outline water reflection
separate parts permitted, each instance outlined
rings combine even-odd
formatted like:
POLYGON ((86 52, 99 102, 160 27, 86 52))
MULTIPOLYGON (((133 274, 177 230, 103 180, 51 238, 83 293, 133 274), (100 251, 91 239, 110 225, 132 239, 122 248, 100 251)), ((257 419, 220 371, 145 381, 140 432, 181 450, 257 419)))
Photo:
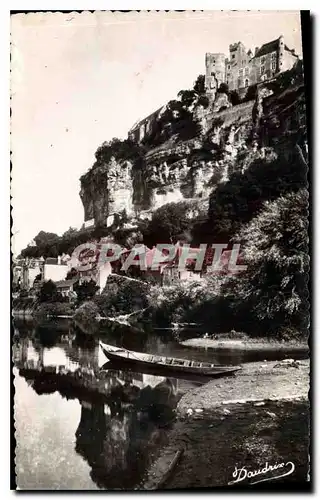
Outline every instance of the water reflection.
POLYGON ((67 335, 57 337, 54 347, 43 346, 34 330, 32 336, 14 337, 13 360, 18 371, 16 378, 25 380, 30 388, 40 398, 55 398, 54 414, 43 406, 41 418, 31 397, 25 398, 26 390, 19 381, 16 385, 15 404, 16 408, 17 446, 20 450, 17 468, 21 471, 18 475, 21 485, 18 487, 33 488, 40 483, 42 488, 55 489, 57 480, 55 473, 48 474, 52 464, 47 462, 47 457, 59 453, 64 453, 64 448, 68 449, 67 442, 60 450, 56 449, 58 441, 51 436, 51 425, 58 420, 67 436, 68 441, 74 440, 74 454, 68 454, 68 468, 75 481, 65 480, 69 489, 71 484, 77 484, 78 455, 89 465, 91 479, 99 489, 132 489, 140 482, 142 475, 151 462, 153 455, 160 445, 166 444, 166 428, 172 424, 175 415, 174 410, 180 395, 179 382, 175 379, 144 374, 111 370, 99 371, 101 353, 97 345, 81 347, 67 335), (80 407, 80 418, 75 422, 65 418, 65 411, 63 407, 65 399, 77 401, 80 407), (36 458, 37 471, 34 467, 35 458, 31 458, 28 449, 29 434, 35 436, 32 452, 36 458), (27 407, 28 424, 20 417, 21 407, 27 407), (61 394, 62 399, 56 399, 55 393, 61 394), (45 446, 42 440, 45 435, 45 446))

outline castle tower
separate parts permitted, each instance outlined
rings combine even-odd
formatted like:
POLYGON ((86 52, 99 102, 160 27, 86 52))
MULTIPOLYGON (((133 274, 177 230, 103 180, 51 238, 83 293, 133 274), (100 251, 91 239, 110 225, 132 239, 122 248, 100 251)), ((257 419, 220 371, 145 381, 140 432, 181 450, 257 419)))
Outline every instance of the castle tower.
POLYGON ((222 53, 206 53, 205 58, 206 73, 205 78, 205 86, 208 96, 214 99, 216 93, 221 83, 225 82, 225 64, 226 56, 222 53))
POLYGON ((227 61, 226 72, 226 77, 228 85, 230 90, 235 90, 244 89, 251 84, 251 65, 250 60, 252 56, 251 50, 247 52, 247 50, 241 41, 234 43, 229 45, 229 60, 227 61))

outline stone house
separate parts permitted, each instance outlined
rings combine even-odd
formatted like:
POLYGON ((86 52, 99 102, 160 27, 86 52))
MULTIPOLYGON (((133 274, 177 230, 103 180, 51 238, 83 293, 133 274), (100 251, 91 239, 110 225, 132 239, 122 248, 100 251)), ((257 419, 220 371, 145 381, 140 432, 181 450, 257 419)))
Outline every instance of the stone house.
POLYGON ((141 120, 136 122, 128 132, 128 138, 135 142, 140 143, 147 134, 151 132, 153 123, 157 121, 166 109, 166 105, 161 107, 149 115, 145 118, 141 120))

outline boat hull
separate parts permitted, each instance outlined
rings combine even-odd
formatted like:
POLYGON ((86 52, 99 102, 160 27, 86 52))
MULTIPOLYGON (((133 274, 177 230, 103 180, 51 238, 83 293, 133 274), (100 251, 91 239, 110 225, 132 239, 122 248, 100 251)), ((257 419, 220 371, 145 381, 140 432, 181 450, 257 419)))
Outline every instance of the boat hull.
MULTIPOLYGON (((149 355, 142 353, 137 353, 120 349, 117 349, 112 346, 105 346, 100 344, 104 355, 114 364, 131 369, 143 371, 145 369, 158 373, 162 373, 174 375, 174 374, 183 375, 183 374, 210 377, 210 378, 234 374, 237 371, 241 369, 240 367, 215 365, 208 367, 179 365, 175 364, 170 365, 165 362, 156 362, 148 360, 149 355), (123 355, 128 352, 127 356, 123 355)), ((179 360, 172 358, 176 361, 183 361, 187 362, 189 360, 179 360)))

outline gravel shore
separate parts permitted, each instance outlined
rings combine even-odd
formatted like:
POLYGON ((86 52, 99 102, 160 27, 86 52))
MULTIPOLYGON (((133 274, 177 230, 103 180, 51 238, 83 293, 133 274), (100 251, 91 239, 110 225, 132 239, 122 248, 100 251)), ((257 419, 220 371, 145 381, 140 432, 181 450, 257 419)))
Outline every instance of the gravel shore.
POLYGON ((233 376, 215 379, 200 387, 189 391, 182 397, 178 404, 177 411, 179 415, 183 415, 187 413, 193 412, 197 409, 211 409, 223 404, 234 403, 242 403, 250 401, 307 399, 309 390, 309 381, 310 361, 308 359, 296 361, 290 360, 286 360, 278 362, 258 362, 244 364, 242 369, 233 376))
MULTIPOLYGON (((184 394, 177 406, 177 419, 167 436, 167 444, 160 450, 156 469, 153 473, 154 480, 161 478, 161 464, 169 454, 173 454, 180 450, 184 452, 172 475, 165 485, 164 489, 225 487, 230 488, 236 470, 245 467, 247 471, 254 471, 270 465, 293 463, 293 470, 284 477, 276 478, 274 473, 261 476, 263 491, 280 483, 288 485, 298 483, 308 485, 309 457, 309 360, 301 360, 297 361, 288 359, 280 362, 248 363, 244 365, 242 371, 233 376, 213 380, 184 394)), ((254 487, 248 478, 236 485, 250 489, 254 487)), ((291 466, 285 465, 285 473, 291 466)))

